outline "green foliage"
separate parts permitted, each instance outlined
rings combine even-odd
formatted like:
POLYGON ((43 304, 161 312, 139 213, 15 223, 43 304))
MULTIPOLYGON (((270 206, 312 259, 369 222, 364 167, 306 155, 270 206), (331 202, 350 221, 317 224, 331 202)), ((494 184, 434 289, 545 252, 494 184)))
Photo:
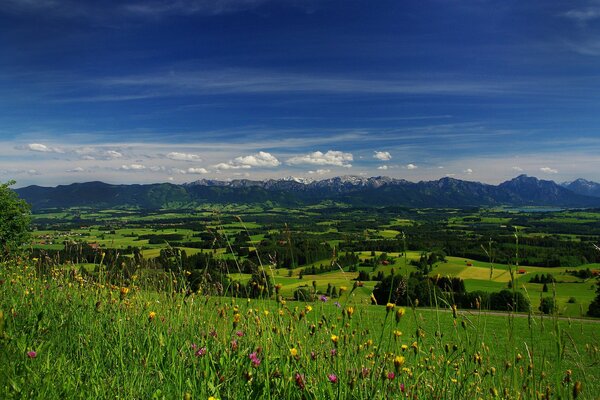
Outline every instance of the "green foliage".
POLYGON ((596 291, 596 296, 592 302, 591 303, 588 309, 587 315, 593 317, 600 317, 600 278, 596 283, 597 286, 596 291))
POLYGON ((10 185, 14 185, 14 180, 9 182, 0 184, 0 257, 6 257, 17 249, 29 240, 30 236, 29 228, 30 224, 30 207, 24 200, 20 199, 16 193, 10 189, 10 185))
POLYGON ((557 307, 555 303, 554 298, 550 297, 543 297, 541 300, 539 308, 540 311, 545 314, 552 314, 556 312, 557 311, 557 307))

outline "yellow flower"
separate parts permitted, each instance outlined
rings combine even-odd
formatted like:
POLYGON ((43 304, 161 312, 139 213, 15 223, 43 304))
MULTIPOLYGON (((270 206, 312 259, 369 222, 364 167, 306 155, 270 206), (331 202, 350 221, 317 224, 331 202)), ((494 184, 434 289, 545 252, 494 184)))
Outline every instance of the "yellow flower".
POLYGON ((405 362, 405 357, 401 356, 396 356, 394 359, 394 364, 395 368, 399 371, 402 366, 405 362))
POLYGON ((402 352, 403 351, 406 351, 408 348, 409 347, 405 344, 404 343, 401 347, 402 352))
POLYGON ((156 312, 152 311, 150 313, 149 311, 148 317, 149 321, 150 321, 154 320, 156 316, 156 312))
POLYGON ((313 307, 312 309, 312 306, 308 305, 305 307, 305 309, 307 313, 311 311, 312 311, 313 307))
POLYGON ((405 309, 403 308, 397 308, 395 316, 396 322, 399 322, 401 318, 405 315, 405 309))
POLYGON ((346 308, 346 313, 348 317, 349 318, 351 319, 354 312, 354 308, 351 306, 350 306, 346 308))
POLYGON ((216 397, 212 396, 211 396, 207 399, 210 400, 218 400, 216 397))
POLYGON ((399 338, 402 334, 402 332, 398 330, 394 330, 393 333, 395 339, 399 338))
POLYGON ((294 347, 289 350, 292 357, 296 357, 298 354, 298 350, 294 347))
POLYGON ((388 312, 391 311, 395 308, 395 304, 393 303, 387 303, 386 307, 386 311, 388 312))
POLYGON ((337 343, 339 339, 337 335, 332 334, 331 337, 332 342, 336 344, 337 344, 337 343))

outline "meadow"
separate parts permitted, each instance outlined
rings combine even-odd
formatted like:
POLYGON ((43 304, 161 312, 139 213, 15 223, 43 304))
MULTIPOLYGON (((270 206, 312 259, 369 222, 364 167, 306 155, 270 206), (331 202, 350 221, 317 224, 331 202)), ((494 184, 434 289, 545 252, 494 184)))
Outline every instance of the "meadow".
POLYGON ((600 389, 600 348, 598 322, 591 320, 574 320, 513 314, 499 315, 479 310, 403 308, 392 305, 374 306, 355 301, 358 288, 349 280, 337 299, 321 296, 317 302, 305 303, 272 298, 251 299, 213 296, 201 293, 186 294, 173 291, 174 284, 158 292, 145 290, 134 284, 126 287, 90 280, 71 269, 59 268, 45 270, 18 259, 0 267, 0 365, 0 387, 4 398, 50 399, 55 398, 241 399, 275 398, 298 399, 430 398, 435 399, 493 398, 512 399, 569 398, 594 399, 600 389))

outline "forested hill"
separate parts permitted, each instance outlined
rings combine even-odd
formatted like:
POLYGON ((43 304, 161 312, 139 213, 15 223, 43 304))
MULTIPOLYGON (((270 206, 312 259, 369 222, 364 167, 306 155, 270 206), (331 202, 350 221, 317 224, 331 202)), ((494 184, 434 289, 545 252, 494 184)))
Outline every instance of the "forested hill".
POLYGON ((151 184, 114 185, 101 182, 76 183, 54 187, 29 186, 15 190, 19 196, 31 204, 34 209, 57 208, 84 206, 101 208, 130 206, 147 209, 188 207, 205 203, 262 203, 267 201, 284 206, 313 204, 328 200, 359 206, 457 207, 510 205, 515 206, 600 207, 600 197, 580 194, 553 182, 522 175, 498 185, 492 185, 449 178, 432 181, 411 182, 387 177, 374 177, 368 178, 353 176, 339 177, 317 181, 306 181, 292 178, 260 181, 244 180, 221 181, 203 180, 181 185, 167 183, 151 184))

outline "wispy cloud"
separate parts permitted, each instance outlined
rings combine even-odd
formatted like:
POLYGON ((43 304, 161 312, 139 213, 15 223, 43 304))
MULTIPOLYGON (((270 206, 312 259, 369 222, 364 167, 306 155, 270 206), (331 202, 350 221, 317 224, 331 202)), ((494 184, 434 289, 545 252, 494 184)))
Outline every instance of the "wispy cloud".
MULTIPOLYGON (((112 90, 122 90, 123 96, 154 96, 159 97, 170 96, 245 93, 336 93, 340 94, 351 93, 376 94, 436 94, 441 95, 488 94, 497 94, 510 92, 511 86, 509 82, 498 82, 472 79, 455 75, 435 77, 414 75, 408 76, 390 76, 385 79, 368 79, 352 77, 283 73, 284 72, 249 69, 231 69, 193 71, 172 69, 163 73, 152 73, 99 79, 94 83, 112 90)), ((97 100, 102 98, 92 97, 97 100)))

